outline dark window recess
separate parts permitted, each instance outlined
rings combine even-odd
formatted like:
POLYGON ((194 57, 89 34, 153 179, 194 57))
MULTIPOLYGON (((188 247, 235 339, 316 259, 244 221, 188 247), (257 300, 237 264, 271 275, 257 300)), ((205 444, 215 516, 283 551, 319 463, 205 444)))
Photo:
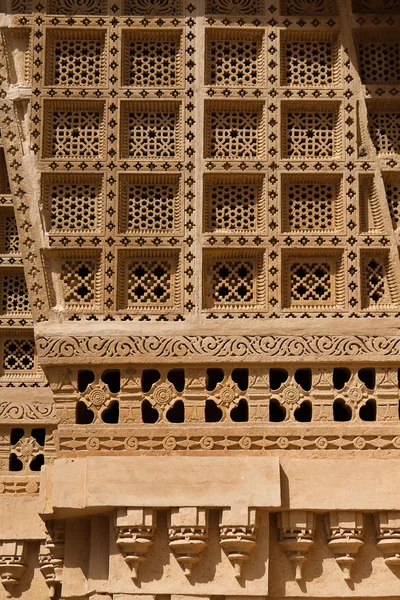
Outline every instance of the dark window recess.
POLYGON ((150 391, 153 384, 157 382, 160 378, 160 374, 158 370, 150 369, 146 370, 144 370, 142 374, 142 390, 146 393, 150 391))
POLYGON ((23 469, 23 464, 17 457, 14 453, 11 453, 9 459, 9 471, 22 471, 23 469))
POLYGON ((95 379, 95 376, 93 371, 89 370, 81 370, 79 371, 78 372, 78 389, 81 393, 85 392, 89 384, 93 383, 95 379))
POLYGON ((15 445, 24 435, 24 429, 20 428, 13 428, 12 430, 11 428, 10 439, 10 443, 11 445, 15 445))
POLYGON ((121 378, 119 370, 108 370, 103 372, 101 378, 103 382, 107 385, 111 393, 115 394, 120 391, 120 382, 121 378))
POLYGON ((288 373, 286 370, 282 369, 270 369, 269 373, 270 383, 270 387, 272 390, 276 390, 280 388, 280 387, 288 378, 288 373))
POLYGON ((115 424, 119 422, 119 402, 117 401, 112 401, 106 410, 102 412, 101 417, 103 422, 109 424, 115 424))
POLYGON ((31 434, 32 437, 36 440, 39 445, 43 446, 45 445, 45 441, 46 431, 44 428, 34 428, 36 429, 32 429, 31 434))
POLYGON ((333 415, 334 421, 343 422, 351 420, 352 416, 352 412, 351 408, 347 405, 343 399, 336 399, 333 404, 333 415))
POLYGON ((345 384, 349 381, 351 374, 350 370, 345 368, 334 368, 333 371, 333 382, 334 388, 340 390, 344 388, 345 384))
POLYGON ((231 420, 235 422, 247 422, 248 420, 248 404, 246 400, 241 398, 237 406, 232 409, 230 413, 231 420))
POLYGON ((184 405, 183 401, 179 400, 174 403, 174 405, 167 411, 166 416, 166 418, 169 422, 174 423, 183 423, 185 415, 184 414, 184 405))
POLYGON ((280 404, 278 400, 274 399, 271 399, 269 404, 269 408, 270 422, 281 422, 285 420, 286 415, 286 411, 284 407, 280 404))
POLYGON ((376 404, 375 400, 370 399, 366 403, 366 404, 360 407, 359 412, 360 419, 364 421, 376 421, 376 410, 377 412, 376 404))
POLYGON ((205 411, 205 421, 208 422, 218 422, 222 420, 223 415, 223 411, 219 408, 215 402, 216 401, 209 399, 211 400, 206 400, 205 411))
POLYGON ((309 369, 299 369, 295 371, 294 379, 305 391, 309 391, 311 390, 312 380, 311 370, 309 369))
POLYGON ((307 401, 303 401, 299 407, 294 411, 294 417, 296 421, 301 422, 310 422, 312 419, 312 406, 311 402, 307 401))
POLYGON ((152 424, 157 422, 159 418, 159 414, 157 410, 153 408, 151 404, 148 400, 144 400, 142 403, 141 407, 142 419, 143 423, 147 423, 152 424))
POLYGON ((92 423, 94 419, 94 415, 93 411, 90 410, 83 401, 79 401, 77 404, 76 409, 76 423, 84 425, 92 423))
POLYGON ((223 381, 224 377, 224 373, 222 369, 207 369, 206 376, 206 388, 208 391, 212 391, 216 388, 217 384, 223 381))
POLYGON ((232 379, 238 386, 241 391, 245 391, 248 389, 249 381, 249 374, 248 369, 238 369, 240 368, 232 370, 232 376, 231 374, 232 379))
POLYGON ((30 466, 30 470, 33 471, 40 471, 42 466, 44 465, 44 456, 43 454, 39 454, 31 461, 30 466))
POLYGON ((185 385, 185 374, 183 369, 174 369, 168 372, 168 380, 174 385, 175 389, 179 392, 183 392, 185 385))
POLYGON ((358 376, 361 382, 363 382, 366 387, 372 391, 375 387, 375 369, 371 368, 363 368, 358 371, 358 376))

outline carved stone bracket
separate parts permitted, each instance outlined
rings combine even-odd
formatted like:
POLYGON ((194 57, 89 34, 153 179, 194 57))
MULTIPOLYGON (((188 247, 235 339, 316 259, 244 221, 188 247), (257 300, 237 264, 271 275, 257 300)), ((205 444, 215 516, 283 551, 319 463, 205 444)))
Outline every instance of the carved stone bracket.
POLYGON ((19 582, 26 569, 25 561, 26 547, 26 541, 7 541, 0 541, 0 580, 7 593, 7 597, 12 597, 12 590, 19 582))
POLYGON ((130 567, 132 572, 132 579, 137 581, 140 564, 145 560, 145 556, 151 546, 154 542, 155 526, 155 514, 153 509, 129 508, 119 508, 117 511, 116 521, 117 539, 117 544, 124 556, 127 563, 130 567))
POLYGON ((329 542, 328 540, 328 545, 334 553, 336 557, 336 561, 342 569, 344 575, 344 579, 349 582, 352 578, 352 570, 355 563, 355 555, 363 544, 362 538, 363 534, 363 523, 362 514, 352 511, 337 511, 328 513, 327 525, 329 542))
POLYGON ((280 544, 287 555, 289 560, 295 565, 295 580, 300 582, 303 578, 303 569, 304 565, 307 560, 307 555, 314 542, 315 520, 315 513, 307 511, 296 510, 292 511, 284 511, 278 514, 278 524, 280 532, 280 544))
POLYGON ((243 565, 250 557, 249 555, 256 545, 256 509, 249 509, 247 522, 239 524, 234 522, 235 518, 229 509, 224 509, 222 512, 220 527, 220 545, 227 555, 235 570, 235 577, 238 579, 242 577, 243 565))
POLYGON ((375 515, 375 519, 378 541, 377 545, 383 554, 385 563, 389 566, 394 567, 400 566, 400 511, 390 511, 386 512, 380 512, 375 515))
POLYGON ((45 541, 40 545, 39 561, 40 569, 49 588, 49 597, 54 599, 61 587, 64 562, 65 536, 65 521, 50 521, 47 525, 47 535, 45 541))
POLYGON ((177 556, 177 560, 182 567, 186 576, 191 576, 193 567, 199 562, 199 554, 206 548, 208 539, 208 514, 206 509, 200 509, 193 507, 171 509, 170 520, 168 531, 170 548, 174 551, 177 556))

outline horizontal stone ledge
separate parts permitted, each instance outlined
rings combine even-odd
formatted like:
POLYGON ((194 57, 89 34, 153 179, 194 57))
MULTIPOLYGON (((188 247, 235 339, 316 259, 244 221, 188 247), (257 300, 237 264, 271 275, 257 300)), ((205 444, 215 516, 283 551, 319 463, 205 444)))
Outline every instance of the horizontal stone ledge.
POLYGON ((107 364, 147 364, 151 362, 159 364, 222 363, 240 361, 241 364, 278 363, 294 363, 306 360, 321 364, 346 364, 350 362, 359 363, 400 363, 400 335, 389 336, 367 335, 270 335, 166 336, 59 336, 37 335, 36 339, 39 362, 43 366, 77 364, 97 364, 103 362, 107 364))

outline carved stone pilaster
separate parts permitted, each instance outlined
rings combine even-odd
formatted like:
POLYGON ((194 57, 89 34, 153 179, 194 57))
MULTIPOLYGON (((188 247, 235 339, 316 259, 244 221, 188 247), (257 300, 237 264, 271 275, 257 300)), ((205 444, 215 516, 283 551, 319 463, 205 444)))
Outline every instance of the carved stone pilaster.
POLYGON ((269 422, 269 405, 270 393, 269 378, 266 369, 253 368, 249 370, 249 385, 248 392, 249 414, 249 422, 269 422))
POLYGON ((8 597, 12 597, 12 590, 19 582, 26 569, 25 561, 26 547, 26 542, 21 540, 17 541, 12 541, 6 540, 4 541, 0 541, 0 581, 6 591, 8 597))
POLYGON ((326 369, 321 368, 317 369, 313 369, 312 373, 313 421, 318 421, 322 422, 333 421, 332 401, 332 397, 334 393, 332 369, 326 369))
POLYGON ((295 568, 295 580, 300 582, 303 578, 303 569, 304 565, 307 560, 307 555, 314 542, 315 522, 315 513, 308 511, 295 510, 291 511, 284 511, 278 514, 278 525, 280 533, 279 543, 284 550, 288 557, 289 561, 293 563, 295 568))
POLYGON ((188 369, 185 373, 185 422, 205 422, 205 405, 208 394, 206 387, 206 372, 204 368, 202 369, 188 369))
POLYGON ((169 545, 176 555, 178 561, 182 567, 186 576, 191 576, 193 567, 199 562, 199 554, 206 548, 208 540, 208 513, 206 509, 200 509, 193 507, 184 507, 182 508, 171 509, 169 528, 168 526, 169 545))
POLYGON ((137 580, 140 565, 144 560, 149 549, 154 542, 155 528, 155 514, 153 509, 129 508, 119 508, 117 511, 116 521, 117 539, 117 544, 132 572, 131 576, 133 580, 137 580))
POLYGON ((328 547, 335 553, 336 561, 342 569, 344 575, 344 579, 349 582, 352 578, 352 570, 356 560, 354 557, 363 544, 362 538, 363 534, 363 521, 362 514, 354 511, 337 511, 328 513, 327 520, 328 547))
POLYGON ((398 422, 398 417, 399 391, 397 368, 388 368, 378 367, 376 370, 376 381, 375 394, 377 402, 377 420, 382 421, 389 421, 398 422))
POLYGON ((256 545, 256 509, 248 509, 248 517, 246 523, 236 523, 234 516, 229 509, 223 509, 220 526, 220 545, 227 555, 235 570, 235 576, 238 580, 242 577, 243 569, 243 565, 250 557, 249 555, 256 545))
POLYGON ((386 511, 384 512, 380 512, 374 515, 378 541, 377 546, 384 556, 384 560, 387 565, 396 567, 400 565, 400 511, 386 511))
POLYGON ((119 409, 120 417, 119 421, 124 424, 137 423, 141 423, 141 403, 142 399, 141 376, 141 371, 138 369, 123 369, 121 372, 121 390, 119 396, 119 409))
POLYGON ((40 572, 41 571, 49 588, 49 597, 53 599, 61 588, 64 561, 65 539, 65 521, 51 521, 47 523, 47 533, 45 541, 41 543, 39 555, 40 572))

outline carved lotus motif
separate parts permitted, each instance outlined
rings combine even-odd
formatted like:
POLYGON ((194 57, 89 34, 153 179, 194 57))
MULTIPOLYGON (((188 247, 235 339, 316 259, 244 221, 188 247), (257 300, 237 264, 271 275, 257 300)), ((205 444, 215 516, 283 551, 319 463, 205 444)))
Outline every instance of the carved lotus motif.
POLYGON ((289 386, 284 389, 282 393, 282 397, 283 401, 289 404, 296 404, 300 399, 300 394, 299 389, 293 386, 289 386))
POLYGON ((235 391, 231 388, 227 386, 223 386, 225 387, 220 388, 219 394, 220 402, 225 405, 229 406, 235 399, 235 391))
POLYGON ((350 402, 354 404, 357 404, 361 402, 363 398, 363 390, 357 387, 350 387, 348 391, 348 397, 350 402))
POLYGON ((152 395, 154 402, 160 405, 164 405, 168 404, 172 401, 173 397, 173 392, 169 384, 160 384, 154 391, 152 395))

